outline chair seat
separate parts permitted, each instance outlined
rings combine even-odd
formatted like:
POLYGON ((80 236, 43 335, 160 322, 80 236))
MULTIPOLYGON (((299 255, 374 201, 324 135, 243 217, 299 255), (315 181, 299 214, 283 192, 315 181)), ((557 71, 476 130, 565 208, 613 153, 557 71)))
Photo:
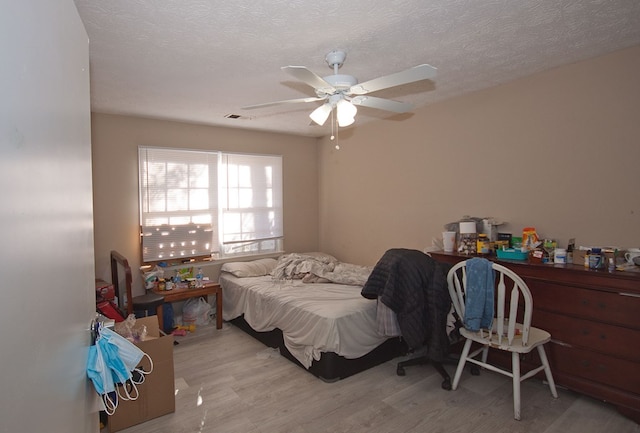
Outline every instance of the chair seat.
POLYGON ((491 338, 488 338, 490 333, 486 330, 472 332, 464 328, 460 328, 460 334, 465 338, 489 347, 511 352, 522 353, 528 353, 538 346, 549 342, 551 337, 550 333, 544 330, 534 327, 530 327, 528 344, 526 346, 522 344, 521 332, 517 334, 510 345, 506 336, 502 337, 501 342, 495 328, 491 334, 491 338))
POLYGON ((143 309, 145 310, 150 309, 154 309, 163 304, 164 304, 165 297, 154 293, 146 293, 148 294, 133 297, 132 302, 134 309, 143 309))

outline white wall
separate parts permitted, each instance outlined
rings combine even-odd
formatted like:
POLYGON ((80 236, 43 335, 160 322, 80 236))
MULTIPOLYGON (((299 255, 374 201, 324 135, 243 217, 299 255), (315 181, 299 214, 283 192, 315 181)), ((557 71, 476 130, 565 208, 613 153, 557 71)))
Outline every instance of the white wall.
POLYGON ((85 365, 90 337, 88 327, 95 310, 91 175, 88 38, 72 1, 29 0, 0 2, 0 193, 0 287, 2 294, 0 305, 0 390, 0 432, 98 432, 98 413, 89 413, 94 394, 87 384, 85 365))

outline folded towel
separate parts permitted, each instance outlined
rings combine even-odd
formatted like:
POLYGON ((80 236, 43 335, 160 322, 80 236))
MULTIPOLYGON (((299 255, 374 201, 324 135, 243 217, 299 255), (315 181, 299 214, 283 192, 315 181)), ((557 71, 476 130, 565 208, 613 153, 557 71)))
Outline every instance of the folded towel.
POLYGON ((466 267, 467 285, 465 295, 465 311, 464 324, 465 328, 471 331, 477 331, 480 329, 489 329, 492 324, 494 312, 494 274, 491 261, 481 258, 473 258, 466 261, 466 267))

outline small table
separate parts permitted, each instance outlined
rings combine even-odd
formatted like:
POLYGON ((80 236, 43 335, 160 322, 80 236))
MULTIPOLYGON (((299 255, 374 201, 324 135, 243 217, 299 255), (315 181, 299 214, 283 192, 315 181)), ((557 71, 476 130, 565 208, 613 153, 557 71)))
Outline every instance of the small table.
MULTIPOLYGON (((212 294, 216 294, 216 329, 222 329, 222 289, 218 283, 209 281, 203 281, 203 287, 195 288, 175 288, 171 290, 159 291, 161 290, 153 290, 153 293, 164 296, 166 302, 174 302, 183 301, 191 298, 204 296, 208 302, 208 295, 212 294)), ((162 304, 158 308, 158 316, 161 317, 162 304)))

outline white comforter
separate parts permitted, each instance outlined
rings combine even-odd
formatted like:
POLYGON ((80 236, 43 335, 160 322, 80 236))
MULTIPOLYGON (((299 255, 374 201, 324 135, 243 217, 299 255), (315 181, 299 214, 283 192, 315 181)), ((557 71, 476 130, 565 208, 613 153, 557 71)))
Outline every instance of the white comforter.
POLYGON ((333 352, 350 359, 361 357, 385 341, 386 337, 378 333, 376 321, 376 301, 362 298, 360 286, 329 283, 306 284, 299 280, 276 280, 271 276, 238 278, 228 273, 223 272, 219 280, 223 290, 223 319, 230 320, 242 315, 251 327, 257 331, 268 331, 278 328, 283 331, 285 347, 308 369, 314 359, 319 360, 322 352, 333 352))
POLYGON ((307 254, 300 254, 292 253, 280 257, 276 266, 271 273, 275 280, 301 279, 306 283, 330 282, 341 284, 354 285, 363 287, 374 268, 341 262, 330 256, 311 256, 307 254))

